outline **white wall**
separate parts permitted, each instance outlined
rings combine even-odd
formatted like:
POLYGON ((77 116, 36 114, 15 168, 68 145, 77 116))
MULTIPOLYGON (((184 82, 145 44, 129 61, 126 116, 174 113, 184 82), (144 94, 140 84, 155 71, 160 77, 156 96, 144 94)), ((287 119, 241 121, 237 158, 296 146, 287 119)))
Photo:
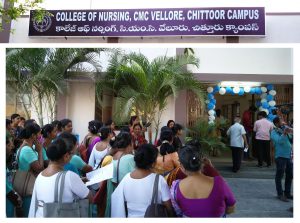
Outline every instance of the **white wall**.
POLYGON ((298 15, 274 15, 266 16, 266 36, 263 38, 240 37, 239 40, 240 43, 300 43, 300 14, 298 15))
POLYGON ((283 75, 288 74, 293 74, 292 65, 292 50, 287 48, 200 48, 194 50, 196 55, 200 60, 200 67, 189 66, 189 70, 195 73, 205 73, 236 74, 240 75, 247 74, 283 75))
POLYGON ((69 92, 67 96, 67 100, 66 117, 72 120, 73 124, 73 134, 79 134, 80 137, 79 140, 82 141, 83 137, 87 134, 88 130, 88 122, 94 119, 95 115, 95 88, 94 83, 90 82, 69 82, 69 92))

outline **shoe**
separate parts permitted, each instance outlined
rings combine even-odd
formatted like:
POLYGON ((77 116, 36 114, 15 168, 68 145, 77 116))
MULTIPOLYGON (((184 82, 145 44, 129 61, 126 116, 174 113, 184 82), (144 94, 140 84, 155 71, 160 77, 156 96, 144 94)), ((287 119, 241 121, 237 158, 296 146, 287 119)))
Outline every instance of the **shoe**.
POLYGON ((282 201, 285 202, 289 202, 289 201, 286 196, 282 195, 278 195, 277 198, 282 201))
POLYGON ((285 195, 286 198, 292 200, 293 200, 293 195, 285 195))

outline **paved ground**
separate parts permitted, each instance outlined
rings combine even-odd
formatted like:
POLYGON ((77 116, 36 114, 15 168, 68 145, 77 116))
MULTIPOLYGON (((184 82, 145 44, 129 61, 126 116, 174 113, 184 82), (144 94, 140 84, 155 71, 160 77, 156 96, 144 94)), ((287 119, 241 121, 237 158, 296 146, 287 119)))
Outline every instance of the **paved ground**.
POLYGON ((236 208, 236 212, 227 217, 240 217, 293 217, 293 213, 289 211, 289 208, 293 206, 293 201, 287 202, 283 202, 277 199, 274 179, 275 173, 275 167, 274 165, 269 168, 265 167, 261 168, 256 167, 257 161, 244 161, 242 164, 242 169, 237 173, 231 172, 231 157, 227 154, 221 156, 223 157, 212 157, 211 159, 213 163, 230 186, 237 200, 236 208))

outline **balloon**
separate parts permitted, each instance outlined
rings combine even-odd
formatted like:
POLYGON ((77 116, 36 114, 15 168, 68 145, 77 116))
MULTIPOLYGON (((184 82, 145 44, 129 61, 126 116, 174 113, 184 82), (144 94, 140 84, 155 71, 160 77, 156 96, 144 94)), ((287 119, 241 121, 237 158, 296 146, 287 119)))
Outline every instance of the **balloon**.
POLYGON ((273 107, 277 104, 276 103, 273 99, 272 101, 269 101, 268 104, 272 107, 273 107))
POLYGON ((255 94, 255 88, 251 88, 250 90, 250 94, 255 94))
POLYGON ((226 87, 226 92, 229 94, 233 92, 232 88, 230 87, 226 87))
POLYGON ((259 111, 263 111, 263 107, 261 105, 259 108, 259 111))
POLYGON ((267 102, 263 102, 262 105, 263 108, 266 109, 270 106, 269 105, 267 102))
POLYGON ((212 87, 208 87, 207 90, 208 93, 212 93, 213 92, 213 88, 212 87))
POLYGON ((214 99, 210 99, 210 104, 211 102, 214 106, 216 103, 216 99, 212 98, 214 99))
POLYGON ((260 107, 261 105, 261 101, 257 100, 256 103, 256 107, 260 107))
POLYGON ((214 97, 215 96, 211 93, 208 94, 208 99, 213 99, 214 97))
POLYGON ((267 88, 265 87, 261 87, 261 91, 264 93, 267 92, 267 88))
POLYGON ((209 116, 209 120, 212 121, 216 120, 215 119, 215 116, 209 116))
POLYGON ((219 93, 220 95, 224 95, 226 93, 226 89, 222 87, 221 89, 220 87, 219 93))
POLYGON ((273 100, 273 96, 269 94, 269 96, 268 94, 266 98, 267 100, 268 101, 272 101, 273 100))
POLYGON ((213 110, 209 110, 208 112, 209 116, 213 116, 215 113, 215 111, 213 110))
POLYGON ((262 93, 260 96, 261 99, 263 99, 267 97, 267 93, 262 93))
POLYGON ((206 104, 210 103, 210 100, 206 100, 205 102, 206 104))
POLYGON ((267 87, 267 91, 268 89, 269 91, 274 89, 274 86, 271 84, 269 84, 265 87, 267 87))
POLYGON ((270 90, 269 93, 270 95, 275 96, 276 95, 276 91, 274 90, 270 90))
POLYGON ((244 87, 244 89, 245 93, 249 93, 251 89, 249 86, 248 86, 244 87))
POLYGON ((262 99, 261 102, 262 105, 264 103, 268 101, 266 99, 262 99))
POLYGON ((214 105, 213 108, 214 109, 217 107, 214 105))
POLYGON ((260 95, 262 92, 260 88, 258 87, 255 88, 255 93, 258 95, 260 95))
POLYGON ((212 121, 211 119, 208 123, 211 125, 215 124, 214 123, 213 119, 212 121))
POLYGON ((234 87, 233 90, 234 93, 237 94, 240 92, 240 88, 238 87, 234 87))
POLYGON ((210 102, 207 106, 208 111, 209 110, 213 109, 214 105, 211 103, 210 102))
POLYGON ((216 85, 214 88, 213 92, 215 92, 213 93, 219 92, 220 88, 220 86, 216 85))
POLYGON ((244 95, 244 88, 241 87, 239 93, 237 94, 241 96, 244 95))

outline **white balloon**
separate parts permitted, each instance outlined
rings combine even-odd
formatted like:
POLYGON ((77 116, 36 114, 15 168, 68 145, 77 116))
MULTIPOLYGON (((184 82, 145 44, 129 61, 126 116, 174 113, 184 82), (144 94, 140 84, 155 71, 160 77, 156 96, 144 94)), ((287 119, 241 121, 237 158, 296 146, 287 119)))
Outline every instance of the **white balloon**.
POLYGON ((210 103, 210 100, 206 100, 205 103, 208 104, 210 103))
POLYGON ((244 87, 244 89, 245 93, 249 93, 251 89, 249 86, 248 86, 244 87))
POLYGON ((213 110, 215 110, 216 106, 214 104, 213 110))
POLYGON ((261 105, 259 108, 259 111, 263 111, 264 109, 261 105))
POLYGON ((263 99, 267 97, 267 93, 262 93, 260 96, 261 99, 263 99))
POLYGON ((267 102, 267 99, 263 99, 262 98, 261 103, 267 102))
POLYGON ((264 93, 267 92, 267 88, 265 87, 261 87, 261 91, 264 93))
POLYGON ((212 116, 215 114, 215 111, 213 110, 209 110, 208 113, 211 117, 212 116))
POLYGON ((276 104, 277 103, 273 100, 268 102, 271 107, 274 107, 276 104))
POLYGON ((239 87, 234 87, 233 90, 234 93, 237 94, 239 93, 240 89, 239 87))
POLYGON ((220 87, 219 93, 220 95, 224 95, 226 93, 226 89, 222 87, 221 89, 220 87))
POLYGON ((214 124, 214 121, 212 120, 208 122, 210 124, 214 124))
POLYGON ((216 120, 215 119, 215 116, 209 116, 209 120, 212 121, 216 120))
POLYGON ((213 88, 212 87, 208 87, 207 90, 208 93, 212 93, 213 92, 213 88))
POLYGON ((276 95, 276 91, 274 90, 270 90, 269 93, 270 95, 275 96, 276 95))

